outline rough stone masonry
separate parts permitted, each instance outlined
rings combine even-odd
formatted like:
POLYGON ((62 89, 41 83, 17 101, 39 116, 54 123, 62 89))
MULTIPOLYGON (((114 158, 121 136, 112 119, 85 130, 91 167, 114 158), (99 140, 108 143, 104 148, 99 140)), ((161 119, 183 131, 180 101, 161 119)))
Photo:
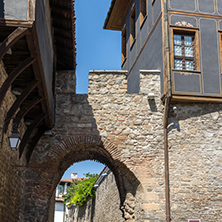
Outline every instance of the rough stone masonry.
MULTIPOLYGON (((1 136, 1 142, 4 144, 0 144, 1 149, 0 162, 0 217, 0 221, 8 222, 19 221, 23 221, 23 205, 22 200, 24 184, 24 178, 20 177, 19 172, 16 166, 20 164, 24 163, 24 160, 19 160, 18 156, 20 155, 16 152, 12 152, 9 145, 7 138, 11 134, 12 130, 12 122, 11 120, 8 132, 7 130, 7 135, 1 136)), ((4 99, 0 108, 0 113, 2 118, 0 118, 0 128, 4 127, 4 122, 7 115, 7 112, 10 108, 16 99, 15 95, 12 94, 10 89, 6 94, 4 99)), ((3 62, 1 60, 0 65, 0 87, 8 76, 5 70, 3 62)), ((23 135, 26 129, 24 123, 20 130, 20 134, 23 135)))
MULTIPOLYGON (((41 140, 30 161, 23 175, 26 179, 25 202, 25 221, 47 221, 50 203, 54 199, 53 192, 59 180, 67 168, 74 163, 82 160, 91 159, 99 161, 107 165, 114 174, 120 197, 120 207, 123 217, 123 221, 151 222, 155 221, 162 222, 166 221, 165 205, 164 154, 163 127, 163 114, 164 108, 160 96, 160 76, 158 72, 152 71, 140 71, 140 92, 136 94, 127 94, 127 71, 90 71, 89 76, 89 95, 77 95, 66 86, 71 84, 60 84, 64 81, 68 81, 68 78, 64 78, 65 73, 57 73, 57 79, 60 83, 57 87, 57 95, 56 122, 51 136, 45 135, 41 140), (148 93, 154 93, 154 100, 148 100, 148 93)), ((170 199, 171 217, 172 222, 180 221, 184 222, 190 219, 199 219, 203 221, 221 221, 222 195, 222 173, 221 148, 222 134, 221 128, 222 105, 206 103, 176 103, 172 104, 168 129, 169 143, 170 199), (175 106, 177 111, 173 111, 175 106)))

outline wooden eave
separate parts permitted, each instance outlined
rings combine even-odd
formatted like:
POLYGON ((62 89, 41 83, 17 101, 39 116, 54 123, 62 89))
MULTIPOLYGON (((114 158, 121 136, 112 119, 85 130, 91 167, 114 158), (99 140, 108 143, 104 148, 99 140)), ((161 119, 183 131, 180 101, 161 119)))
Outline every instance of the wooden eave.
POLYGON ((107 16, 105 20, 104 26, 103 28, 105 29, 121 31, 122 29, 122 25, 132 0, 112 0, 107 16))
POLYGON ((75 21, 74 0, 50 0, 51 13, 52 19, 53 33, 55 45, 55 49, 57 61, 57 65, 56 69, 59 70, 75 70, 76 64, 76 50, 75 27, 75 21))

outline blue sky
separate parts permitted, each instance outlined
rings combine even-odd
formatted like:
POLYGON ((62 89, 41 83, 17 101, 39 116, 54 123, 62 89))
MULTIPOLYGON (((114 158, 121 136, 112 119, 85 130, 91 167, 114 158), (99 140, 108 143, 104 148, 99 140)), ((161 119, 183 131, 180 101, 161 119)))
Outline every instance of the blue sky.
MULTIPOLYGON (((88 74, 89 70, 121 70, 121 33, 118 31, 103 30, 103 25, 112 0, 75 0, 76 22, 77 60, 77 68, 76 72, 77 80, 77 94, 88 94, 88 74)), ((104 166, 104 165, 94 161, 83 161, 85 162, 76 163, 67 170, 63 176, 63 178, 70 178, 71 172, 76 172, 78 175, 78 177, 83 177, 83 174, 88 172, 93 173, 100 173, 104 166)))
POLYGON ((98 162, 94 161, 81 161, 83 162, 76 163, 72 165, 72 166, 67 169, 62 178, 65 179, 71 178, 71 174, 72 172, 76 172, 77 173, 77 177, 86 177, 83 175, 89 172, 92 174, 99 174, 102 170, 104 167, 104 165, 98 162))
POLYGON ((75 7, 76 14, 76 18, 77 58, 77 93, 82 94, 88 93, 88 74, 89 70, 117 70, 121 69, 121 45, 120 47, 121 39, 121 33, 118 31, 104 30, 103 27, 105 20, 106 16, 110 6, 111 0, 76 0, 75 7))

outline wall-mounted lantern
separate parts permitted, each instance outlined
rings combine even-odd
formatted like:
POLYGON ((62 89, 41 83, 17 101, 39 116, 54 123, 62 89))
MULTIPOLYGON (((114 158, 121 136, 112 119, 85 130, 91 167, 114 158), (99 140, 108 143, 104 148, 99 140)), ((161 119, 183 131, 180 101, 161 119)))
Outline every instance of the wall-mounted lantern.
POLYGON ((12 132, 10 136, 8 137, 9 141, 10 147, 12 150, 17 150, 19 146, 21 141, 20 142, 20 137, 18 133, 18 129, 22 126, 22 123, 20 119, 16 118, 11 118, 7 120, 4 123, 3 128, 1 128, 0 129, 2 129, 2 134, 1 145, 1 149, 3 145, 4 133, 4 131, 6 123, 12 120, 12 119, 16 121, 13 122, 12 131, 12 132))

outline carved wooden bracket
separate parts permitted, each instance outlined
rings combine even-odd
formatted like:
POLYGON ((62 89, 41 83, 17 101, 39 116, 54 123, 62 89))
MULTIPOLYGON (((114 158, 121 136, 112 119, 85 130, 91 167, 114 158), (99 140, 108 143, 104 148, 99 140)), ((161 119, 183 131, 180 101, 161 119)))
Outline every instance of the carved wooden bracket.
POLYGON ((26 145, 30 139, 34 129, 41 123, 46 116, 46 114, 42 113, 44 114, 42 114, 35 119, 27 129, 21 141, 21 143, 19 147, 19 158, 21 158, 21 157, 26 145))
POLYGON ((36 59, 29 57, 26 59, 11 72, 8 77, 5 81, 0 89, 0 106, 1 104, 4 99, 5 95, 7 92, 10 86, 15 79, 28 67, 32 64, 33 64, 33 63, 36 59))
POLYGON ((19 27, 16 29, 8 36, 7 37, 1 44, 0 47, 0 60, 2 60, 4 56, 11 47, 20 39, 27 33, 28 29, 29 28, 25 28, 19 27))
POLYGON ((26 106, 21 109, 20 110, 16 115, 16 118, 21 119, 29 112, 32 108, 43 100, 43 98, 38 96, 39 97, 36 97, 32 100, 27 103, 26 106))
MULTIPOLYGON (((6 120, 13 117, 13 116, 18 109, 22 103, 35 88, 40 82, 36 80, 33 80, 26 88, 22 93, 17 99, 14 103, 10 109, 7 114, 6 120)), ((6 134, 8 127, 8 123, 5 127, 5 132, 6 134)))

